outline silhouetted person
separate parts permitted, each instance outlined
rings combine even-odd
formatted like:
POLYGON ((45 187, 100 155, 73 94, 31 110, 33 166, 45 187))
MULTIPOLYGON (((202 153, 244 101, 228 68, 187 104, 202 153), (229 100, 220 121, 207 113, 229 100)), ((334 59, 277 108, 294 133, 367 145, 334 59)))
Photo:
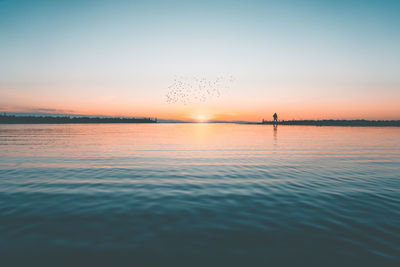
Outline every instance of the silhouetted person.
POLYGON ((274 113, 273 116, 275 126, 276 125, 278 121, 278 118, 277 113, 274 113))

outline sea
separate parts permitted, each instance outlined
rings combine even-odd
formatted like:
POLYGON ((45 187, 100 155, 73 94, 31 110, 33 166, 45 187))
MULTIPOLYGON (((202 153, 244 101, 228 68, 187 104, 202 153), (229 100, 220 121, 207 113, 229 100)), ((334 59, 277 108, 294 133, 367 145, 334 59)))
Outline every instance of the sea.
POLYGON ((400 127, 369 127, 297 126, 215 123, 156 123, 152 124, 36 124, 0 125, 0 266, 400 266, 400 127))

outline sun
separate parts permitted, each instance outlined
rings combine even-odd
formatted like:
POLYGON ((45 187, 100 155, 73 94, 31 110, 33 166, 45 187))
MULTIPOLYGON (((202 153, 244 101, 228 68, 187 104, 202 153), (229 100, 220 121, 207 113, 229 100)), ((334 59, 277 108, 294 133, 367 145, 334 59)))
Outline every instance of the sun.
POLYGON ((197 115, 195 119, 196 119, 197 122, 202 122, 200 123, 207 122, 209 120, 209 116, 203 114, 201 115, 197 115))

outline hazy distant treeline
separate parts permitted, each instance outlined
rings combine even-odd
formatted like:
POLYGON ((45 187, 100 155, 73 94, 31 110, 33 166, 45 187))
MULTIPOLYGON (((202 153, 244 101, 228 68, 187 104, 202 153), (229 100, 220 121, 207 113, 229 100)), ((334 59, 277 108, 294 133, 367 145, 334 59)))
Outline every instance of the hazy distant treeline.
POLYGON ((154 118, 127 118, 109 117, 111 118, 103 117, 81 117, 59 116, 26 116, 4 115, 0 115, 0 123, 5 124, 38 124, 42 123, 46 124, 47 123, 51 124, 74 123, 156 123, 158 119, 154 118))
MULTIPOLYGON (((286 121, 282 120, 284 121, 280 121, 276 124, 281 125, 302 125, 323 126, 395 126, 400 127, 400 120, 288 120, 286 121)), ((264 121, 260 124, 274 124, 274 122, 272 121, 264 121)))

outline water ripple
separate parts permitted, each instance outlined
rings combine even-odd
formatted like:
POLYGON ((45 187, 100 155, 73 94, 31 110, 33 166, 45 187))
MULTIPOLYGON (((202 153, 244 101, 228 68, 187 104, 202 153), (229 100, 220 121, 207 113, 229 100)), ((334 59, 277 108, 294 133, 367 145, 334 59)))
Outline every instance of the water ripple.
POLYGON ((301 262, 316 266, 337 265, 395 266, 400 264, 400 130, 391 128, 309 127, 281 127, 276 131, 267 126, 221 124, 209 125, 184 124, 164 125, 0 125, 0 256, 8 263, 18 262, 25 265, 32 260, 43 263, 55 263, 62 257, 66 265, 73 265, 73 258, 106 265, 131 262, 141 265, 169 263, 205 266, 210 262, 225 265, 297 265, 301 262), (21 251, 28 251, 25 261, 19 257, 21 251), (46 255, 45 260, 38 255, 46 255))

